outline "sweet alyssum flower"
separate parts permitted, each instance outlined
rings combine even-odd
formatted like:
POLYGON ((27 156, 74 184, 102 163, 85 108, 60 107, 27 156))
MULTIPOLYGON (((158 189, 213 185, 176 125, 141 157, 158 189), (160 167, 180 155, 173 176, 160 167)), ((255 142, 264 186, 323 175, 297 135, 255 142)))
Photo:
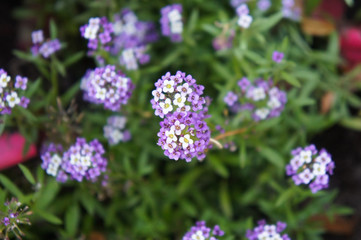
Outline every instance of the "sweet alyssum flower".
POLYGON ((107 138, 110 145, 115 145, 122 141, 125 142, 130 140, 131 136, 129 131, 124 129, 127 120, 126 117, 122 116, 112 116, 107 119, 107 124, 104 128, 104 136, 107 138))
POLYGON ((292 176, 293 181, 297 185, 304 184, 308 184, 312 192, 315 193, 320 190, 328 187, 329 175, 333 175, 333 170, 335 166, 330 154, 324 149, 318 151, 314 145, 310 145, 303 148, 298 147, 290 152, 293 156, 290 162, 286 167, 286 171, 287 175, 292 176))
POLYGON ((249 15, 249 10, 247 5, 245 4, 241 4, 241 5, 237 7, 236 11, 238 16, 238 20, 237 22, 240 27, 245 28, 249 28, 249 27, 253 20, 252 16, 249 15))
POLYGON ((237 83, 240 88, 240 92, 237 93, 233 92, 228 92, 223 101, 230 107, 233 112, 246 111, 250 111, 254 121, 258 121, 267 119, 279 116, 283 110, 284 106, 287 101, 286 93, 278 88, 277 86, 273 86, 272 80, 267 81, 260 79, 256 80, 253 85, 247 78, 243 78, 237 83))
POLYGON ((28 79, 26 77, 16 76, 15 81, 11 79, 7 72, 0 68, 0 114, 2 115, 7 114, 11 114, 13 108, 18 105, 22 107, 27 108, 30 100, 22 95, 27 86, 28 79))
POLYGON ((103 155, 105 151, 103 147, 97 139, 95 139, 88 143, 84 138, 77 138, 75 144, 69 147, 67 151, 63 152, 63 149, 61 145, 50 144, 45 148, 41 157, 43 161, 42 168, 50 175, 54 176, 60 182, 65 182, 69 179, 81 182, 85 179, 94 183, 106 170, 107 160, 103 155))
POLYGON ((21 207, 22 204, 16 199, 12 197, 11 201, 6 201, 4 204, 7 208, 6 212, 0 212, 0 217, 1 221, 0 226, 0 237, 3 239, 9 239, 9 235, 11 231, 17 238, 18 239, 23 239, 20 237, 26 235, 21 231, 20 226, 22 224, 31 225, 30 220, 29 222, 28 216, 32 214, 33 213, 29 212, 29 206, 21 207))
POLYGON ((262 220, 258 222, 258 226, 256 227, 252 230, 247 230, 246 237, 249 240, 290 240, 289 236, 286 234, 281 235, 283 234, 282 233, 285 229, 287 225, 286 223, 278 221, 276 225, 268 225, 265 220, 262 220))
POLYGON ((270 8, 271 4, 271 1, 269 0, 259 0, 257 3, 257 5, 258 9, 262 11, 266 11, 270 8))
POLYGON ((274 51, 272 55, 272 60, 277 63, 280 63, 282 60, 284 56, 284 53, 276 51, 274 51))
POLYGON ((184 72, 178 71, 175 75, 171 75, 169 71, 160 79, 155 83, 156 89, 151 92, 154 97, 151 101, 153 109, 155 109, 155 115, 164 118, 164 116, 169 115, 174 112, 188 112, 190 111, 197 112, 203 108, 206 102, 205 98, 202 96, 204 87, 201 85, 197 85, 195 79, 190 75, 186 75, 184 72))
POLYGON ((138 69, 138 64, 144 64, 148 62, 150 58, 149 54, 146 53, 147 45, 158 40, 158 34, 156 30, 155 24, 151 22, 140 21, 133 11, 129 9, 125 8, 121 12, 120 14, 115 14, 114 17, 113 27, 114 31, 114 38, 112 42, 112 46, 110 52, 114 55, 119 56, 120 64, 125 66, 129 70, 133 70, 138 69))
POLYGON ((218 225, 215 225, 213 229, 206 226, 206 222, 204 221, 198 221, 195 226, 192 226, 190 230, 183 236, 182 240, 217 240, 216 236, 217 237, 220 237, 224 235, 224 231, 222 231, 218 225))
POLYGON ((91 55, 93 50, 94 51, 99 49, 103 49, 109 52, 112 39, 113 27, 112 23, 110 23, 106 17, 93 17, 95 18, 90 18, 88 24, 86 24, 80 27, 81 36, 88 40, 88 48, 90 49, 90 53, 91 55))
POLYGON ((161 17, 160 21, 162 33, 165 36, 170 37, 171 41, 175 42, 179 42, 182 41, 183 24, 182 17, 182 5, 180 4, 173 4, 163 7, 161 10, 161 17))
POLYGON ((295 21, 299 21, 301 17, 301 11, 302 11, 300 7, 296 6, 295 1, 293 0, 282 0, 281 5, 282 3, 282 11, 284 18, 287 18, 295 21))
POLYGON ((116 71, 115 66, 111 65, 106 65, 108 66, 96 68, 92 71, 88 71, 81 81, 81 89, 85 91, 84 95, 84 99, 91 102, 98 104, 103 104, 105 109, 109 109, 113 111, 118 111, 121 107, 121 105, 126 104, 131 95, 135 85, 131 82, 130 78, 126 77, 121 71, 116 71))
POLYGON ((44 41, 43 31, 41 30, 37 30, 33 32, 32 33, 32 39, 33 45, 31 49, 32 55, 36 56, 40 54, 45 58, 49 58, 48 57, 56 52, 61 49, 61 44, 59 40, 57 39, 48 40, 44 41))
POLYGON ((211 146, 209 143, 210 139, 210 131, 204 119, 204 115, 202 114, 191 112, 176 112, 167 116, 160 124, 161 128, 158 134, 159 139, 158 144, 164 150, 164 154, 173 160, 184 159, 189 162, 195 157, 199 160, 204 159, 208 150, 211 146))

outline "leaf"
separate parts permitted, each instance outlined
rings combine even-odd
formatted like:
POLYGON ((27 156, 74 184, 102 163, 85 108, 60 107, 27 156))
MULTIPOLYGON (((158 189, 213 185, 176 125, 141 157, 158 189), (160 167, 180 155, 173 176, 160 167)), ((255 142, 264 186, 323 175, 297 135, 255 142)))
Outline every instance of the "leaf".
POLYGON ((25 166, 21 164, 18 165, 20 169, 24 175, 27 180, 32 184, 34 185, 36 182, 32 174, 29 169, 25 166))
POLYGON ((179 195, 183 195, 196 181, 198 177, 199 178, 204 171, 204 168, 196 168, 191 171, 190 171, 183 176, 177 188, 177 191, 179 195))
POLYGON ((59 191, 59 185, 56 181, 55 179, 50 179, 50 180, 41 190, 35 202, 36 205, 38 209, 46 209, 47 207, 53 200, 56 196, 59 191))
POLYGON ((79 52, 78 52, 74 54, 65 60, 63 63, 64 66, 67 67, 77 62, 85 55, 83 51, 79 52))
POLYGON ((246 150, 246 144, 244 140, 242 139, 240 143, 240 164, 241 168, 244 168, 246 164, 247 155, 246 150))
POLYGON ((73 203, 67 210, 65 214, 65 228, 67 232, 70 236, 75 236, 76 232, 77 231, 80 217, 80 213, 79 206, 77 203, 73 203))
POLYGON ((266 146, 260 146, 260 154, 264 157, 271 163, 273 164, 280 169, 283 169, 284 167, 284 162, 282 156, 277 152, 271 148, 270 148, 266 146))
POLYGON ((276 207, 278 207, 282 205, 287 201, 288 201, 290 197, 291 197, 294 192, 293 188, 289 188, 281 194, 280 195, 277 200, 275 204, 276 207))
POLYGON ((22 107, 18 107, 17 109, 30 123, 34 123, 38 120, 37 119, 29 110, 22 107))
POLYGON ((209 162, 212 167, 213 167, 214 171, 223 177, 226 178, 229 176, 229 173, 227 169, 221 161, 221 159, 213 155, 209 156, 209 162))
POLYGON ((40 79, 39 77, 36 81, 30 84, 29 85, 29 86, 26 92, 26 97, 31 98, 36 91, 38 90, 42 81, 41 77, 40 79))
POLYGON ((2 174, 0 174, 0 181, 5 188, 21 201, 24 197, 23 193, 21 191, 12 181, 2 174))
POLYGON ((284 15, 280 12, 277 13, 267 18, 257 18, 251 26, 252 30, 259 32, 265 31, 268 30, 274 26, 280 21, 282 20, 283 16, 284 15))
POLYGON ((361 118, 353 117, 355 118, 350 118, 341 120, 341 125, 346 126, 344 127, 350 128, 352 129, 361 131, 361 118))
POLYGON ((47 211, 39 210, 41 209, 37 209, 33 211, 35 212, 45 220, 53 224, 58 225, 62 224, 62 220, 60 219, 56 216, 52 214, 47 211))
POLYGON ((2 115, 0 118, 0 136, 1 136, 4 130, 6 125, 7 115, 2 115))
POLYGON ((232 216, 232 207, 229 192, 228 186, 226 182, 223 182, 220 186, 220 195, 219 193, 220 199, 220 203, 223 213, 229 218, 233 217, 232 216))
POLYGON ((23 52, 18 50, 14 50, 13 53, 14 55, 20 59, 28 61, 33 62, 35 61, 35 57, 32 54, 23 52))
POLYGON ((72 84, 74 85, 68 89, 61 97, 61 102, 64 104, 62 105, 67 105, 75 96, 79 90, 80 88, 80 84, 78 83, 74 83, 76 84, 72 84))
POLYGON ((282 78, 290 84, 296 87, 300 87, 301 86, 299 81, 292 75, 289 74, 285 72, 282 72, 281 74, 282 78))
POLYGON ((53 19, 51 19, 50 22, 50 35, 51 39, 53 39, 57 38, 57 28, 55 23, 53 19))

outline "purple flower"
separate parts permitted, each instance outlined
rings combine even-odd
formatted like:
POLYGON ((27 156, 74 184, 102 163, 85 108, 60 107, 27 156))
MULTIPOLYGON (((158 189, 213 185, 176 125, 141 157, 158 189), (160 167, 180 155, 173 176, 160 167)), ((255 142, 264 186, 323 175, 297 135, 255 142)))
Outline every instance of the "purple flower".
POLYGON ((282 60, 284 56, 284 53, 276 51, 274 51, 272 56, 272 60, 277 63, 280 63, 282 60))
POLYGON ((287 18, 295 21, 299 21, 301 17, 301 9, 295 5, 295 4, 294 0, 282 0, 282 11, 284 18, 287 18))
POLYGON ((32 40, 33 44, 42 43, 44 41, 43 32, 42 30, 36 30, 38 31, 33 31, 31 35, 32 36, 32 40))
POLYGON ((296 185, 304 184, 308 184, 312 192, 315 193, 320 190, 328 187, 329 175, 333 174, 334 163, 331 158, 331 155, 327 151, 322 149, 319 153, 314 145, 310 145, 303 148, 297 148, 291 151, 293 157, 290 162, 286 167, 286 174, 291 177, 296 185))
POLYGON ((268 239, 289 239, 288 235, 286 234, 281 235, 282 231, 287 227, 286 223, 282 222, 277 222, 277 225, 268 225, 265 220, 263 220, 258 222, 258 226, 257 226, 252 230, 248 229, 246 235, 245 235, 249 240, 268 239))
POLYGON ((108 118, 106 127, 105 125, 104 128, 104 136, 107 138, 110 145, 115 145, 122 141, 125 142, 130 140, 131 136, 129 131, 125 130, 124 131, 126 121, 127 121, 125 117, 119 116, 112 116, 108 118))
POLYGON ((31 51, 34 56, 41 54, 44 58, 48 58, 48 57, 56 52, 61 49, 61 45, 59 40, 57 39, 50 40, 44 41, 43 34, 42 30, 37 30, 32 33, 33 46, 31 47, 31 51))
POLYGON ((216 240, 215 236, 222 236, 225 234, 224 233, 217 224, 213 230, 213 232, 211 228, 207 227, 205 221, 198 221, 195 226, 192 226, 190 230, 184 235, 182 239, 185 240, 204 239, 202 240, 208 239, 212 240, 216 240))
POLYGON ((269 0, 259 0, 257 3, 257 7, 262 11, 266 11, 270 8, 271 4, 271 1, 269 0))
POLYGON ((230 91, 230 93, 229 91, 225 97, 224 96, 224 101, 229 107, 233 106, 238 99, 238 97, 234 92, 230 91))
POLYGON ((2 220, 2 223, 6 226, 10 224, 10 219, 8 217, 4 217, 2 220))
POLYGON ((28 79, 26 77, 22 77, 18 75, 19 76, 16 76, 15 88, 19 88, 23 90, 25 90, 27 86, 28 79))
POLYGON ((162 8, 161 11, 161 17, 160 21, 162 32, 164 36, 170 37, 171 41, 175 42, 179 42, 182 41, 183 24, 182 19, 182 5, 180 4, 173 4, 162 8))
POLYGON ((116 71, 114 66, 108 65, 104 67, 100 67, 86 73, 81 82, 81 89, 85 91, 84 95, 84 99, 91 102, 98 104, 103 104, 105 109, 109 109, 113 111, 118 111, 122 105, 126 104, 131 95, 134 88, 134 85, 129 78, 124 75, 121 71, 116 71))

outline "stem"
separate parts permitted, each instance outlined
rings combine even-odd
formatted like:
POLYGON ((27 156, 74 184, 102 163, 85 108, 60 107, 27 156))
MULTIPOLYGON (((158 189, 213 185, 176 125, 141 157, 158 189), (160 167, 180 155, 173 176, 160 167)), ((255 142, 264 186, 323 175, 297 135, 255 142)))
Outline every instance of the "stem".
POLYGON ((50 79, 52 86, 52 98, 55 102, 55 100, 58 95, 58 81, 56 68, 55 64, 55 60, 54 57, 52 57, 51 62, 51 74, 50 79))
POLYGON ((247 131, 248 128, 239 128, 241 129, 237 129, 232 131, 226 132, 215 137, 214 136, 214 140, 218 140, 231 136, 239 134, 241 134, 247 131))
POLYGON ((213 138, 210 138, 210 142, 217 146, 219 149, 223 149, 223 145, 218 141, 213 138))

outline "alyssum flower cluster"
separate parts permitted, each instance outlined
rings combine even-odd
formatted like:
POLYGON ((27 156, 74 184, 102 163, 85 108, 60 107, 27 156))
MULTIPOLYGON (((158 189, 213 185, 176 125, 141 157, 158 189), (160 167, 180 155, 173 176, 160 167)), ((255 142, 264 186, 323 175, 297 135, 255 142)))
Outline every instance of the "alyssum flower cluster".
POLYGON ((31 51, 34 56, 38 56, 40 53, 44 58, 48 58, 51 55, 58 51, 61 47, 61 42, 57 39, 48 40, 44 41, 43 31, 41 30, 37 30, 33 32, 32 33, 32 39, 33 45, 31 49, 31 51))
POLYGON ((183 236, 182 240, 217 240, 216 236, 217 237, 220 237, 224 235, 224 233, 220 228, 218 225, 215 225, 213 229, 213 230, 210 228, 206 226, 206 222, 204 221, 198 221, 195 226, 192 226, 190 230, 183 236))
POLYGON ((159 139, 158 143, 164 151, 165 155, 174 160, 183 159, 190 162, 193 157, 197 157, 200 161, 204 158, 207 150, 210 146, 209 142, 210 138, 210 131, 207 124, 204 120, 207 116, 207 103, 206 98, 202 97, 204 86, 196 84, 196 80, 190 75, 187 75, 179 70, 175 75, 171 75, 169 72, 155 83, 156 88, 152 93, 154 97, 151 102, 156 115, 165 119, 160 123, 161 128, 158 134, 159 139))
POLYGON ((43 162, 41 166, 48 174, 54 176, 60 182, 65 182, 68 180, 75 180, 80 182, 84 179, 94 182, 97 180, 100 175, 106 171, 107 163, 107 159, 103 155, 105 151, 99 140, 95 139, 88 143, 84 138, 77 138, 76 143, 68 148, 64 153, 62 145, 52 143, 45 147, 41 156, 43 162))
POLYGON ((267 224, 265 220, 260 220, 262 221, 258 221, 258 226, 256 227, 252 230, 247 230, 246 237, 249 240, 290 240, 289 236, 286 234, 281 235, 281 234, 285 229, 287 225, 286 224, 286 223, 278 221, 276 225, 271 225, 267 224))
POLYGON ((107 125, 104 126, 104 135, 107 139, 110 145, 115 145, 122 141, 125 142, 130 140, 131 136, 130 132, 129 131, 124 129, 127 120, 126 117, 122 116, 112 116, 107 119, 107 125))
POLYGON ((17 105, 27 108, 28 104, 29 104, 30 100, 24 96, 20 96, 27 88, 28 79, 26 77, 16 76, 14 82, 4 69, 0 69, 0 114, 3 115, 7 114, 11 114, 13 108, 17 105))

